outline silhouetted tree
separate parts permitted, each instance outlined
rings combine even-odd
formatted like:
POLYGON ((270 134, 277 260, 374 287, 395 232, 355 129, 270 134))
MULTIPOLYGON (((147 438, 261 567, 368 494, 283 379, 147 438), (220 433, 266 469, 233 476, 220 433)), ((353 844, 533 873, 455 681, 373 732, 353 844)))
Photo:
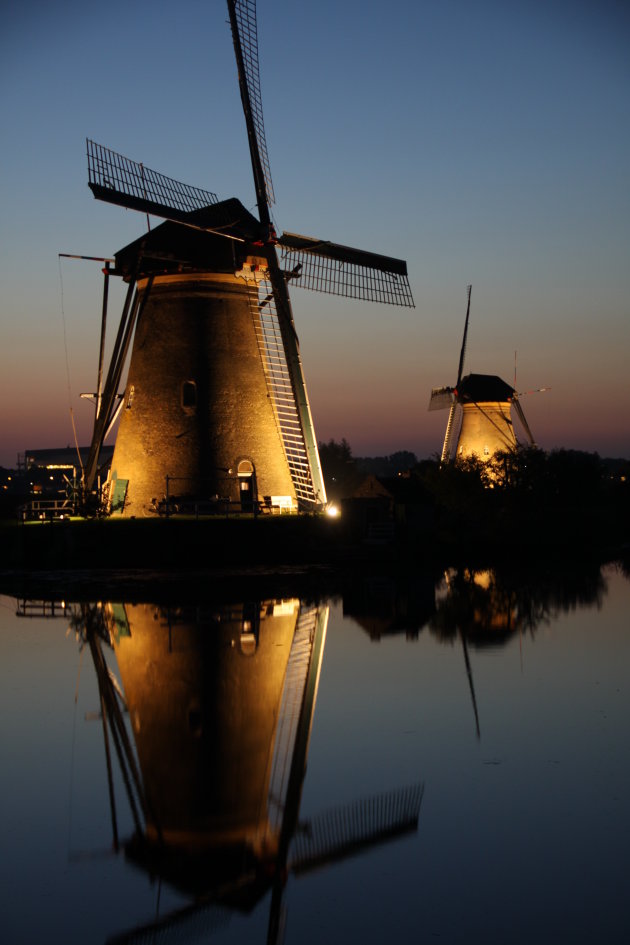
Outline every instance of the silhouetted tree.
POLYGON ((492 482, 495 488, 512 491, 521 494, 536 491, 545 475, 546 454, 536 447, 526 446, 519 446, 514 450, 498 451, 489 462, 489 471, 492 482))
POLYGON ((546 476, 548 487, 556 498, 566 503, 583 502, 592 502, 598 495, 602 479, 603 468, 598 454, 562 449, 553 451, 547 455, 546 476))
POLYGON ((407 472, 413 468, 418 462, 415 454, 409 451, 401 450, 389 455, 370 457, 357 457, 356 462, 359 469, 366 473, 370 473, 377 476, 390 477, 394 477, 407 472))
POLYGON ((351 492, 358 480, 359 474, 355 460, 352 455, 350 445, 344 437, 340 443, 332 439, 325 443, 319 443, 319 454, 327 493, 330 499, 338 500, 351 492))

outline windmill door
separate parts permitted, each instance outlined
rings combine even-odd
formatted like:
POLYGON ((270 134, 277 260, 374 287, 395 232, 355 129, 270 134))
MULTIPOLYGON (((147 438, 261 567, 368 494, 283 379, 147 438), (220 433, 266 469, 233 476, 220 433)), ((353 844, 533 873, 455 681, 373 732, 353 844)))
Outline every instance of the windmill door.
POLYGON ((246 512, 252 512, 256 510, 257 496, 255 470, 253 464, 248 460, 242 460, 238 466, 238 481, 241 511, 246 512))

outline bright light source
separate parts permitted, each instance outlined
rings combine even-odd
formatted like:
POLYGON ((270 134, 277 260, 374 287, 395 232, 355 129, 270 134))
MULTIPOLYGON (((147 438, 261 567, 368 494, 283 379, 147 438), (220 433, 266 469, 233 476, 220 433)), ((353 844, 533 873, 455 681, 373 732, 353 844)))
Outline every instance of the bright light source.
POLYGON ((326 513, 328 517, 335 518, 340 515, 340 511, 338 507, 331 503, 326 508, 326 513))

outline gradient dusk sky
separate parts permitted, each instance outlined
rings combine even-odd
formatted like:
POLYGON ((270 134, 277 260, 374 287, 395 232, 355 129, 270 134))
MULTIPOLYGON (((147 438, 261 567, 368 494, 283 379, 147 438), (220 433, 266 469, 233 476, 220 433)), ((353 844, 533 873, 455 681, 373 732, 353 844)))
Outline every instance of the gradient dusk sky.
MULTIPOLYGON (((455 382, 469 283, 473 285, 466 371, 497 374, 512 384, 517 351, 517 389, 552 388, 523 398, 523 406, 538 445, 593 450, 605 456, 630 456, 630 8, 626 0, 403 0, 387 3, 364 0, 258 0, 259 47, 266 136, 277 201, 273 211, 277 227, 407 259, 416 308, 408 310, 292 290, 293 306, 318 439, 348 439, 355 455, 377 455, 407 448, 423 458, 441 450, 446 414, 427 411, 431 387, 455 382)), ((86 136, 173 178, 240 200, 255 212, 254 192, 227 13, 224 0, 123 0, 98 5, 70 0, 7 0, 0 35, 2 344, 0 348, 0 465, 13 466, 24 450, 72 444, 71 406, 82 445, 89 443, 93 408, 78 395, 95 389, 102 285, 99 265, 58 258, 60 252, 110 257, 147 228, 143 215, 95 201, 87 187, 86 136)), ((110 299, 110 336, 120 315, 122 293, 119 284, 110 299)))

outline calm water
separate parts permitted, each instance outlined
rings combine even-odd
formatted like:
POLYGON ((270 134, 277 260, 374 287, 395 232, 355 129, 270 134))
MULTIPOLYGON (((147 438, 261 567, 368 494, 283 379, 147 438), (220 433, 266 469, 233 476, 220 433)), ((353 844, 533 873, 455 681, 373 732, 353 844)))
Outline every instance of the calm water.
POLYGON ((366 577, 333 599, 307 601, 294 597, 222 601, 205 593, 167 605, 144 593, 132 603, 118 599, 114 585, 104 588, 100 603, 68 601, 51 616, 48 604, 0 596, 2 776, 0 782, 0 934, 5 943, 207 942, 226 943, 392 942, 499 943, 625 942, 628 928, 630 746, 630 581, 619 568, 608 567, 507 579, 494 572, 450 572, 443 580, 366 577))

